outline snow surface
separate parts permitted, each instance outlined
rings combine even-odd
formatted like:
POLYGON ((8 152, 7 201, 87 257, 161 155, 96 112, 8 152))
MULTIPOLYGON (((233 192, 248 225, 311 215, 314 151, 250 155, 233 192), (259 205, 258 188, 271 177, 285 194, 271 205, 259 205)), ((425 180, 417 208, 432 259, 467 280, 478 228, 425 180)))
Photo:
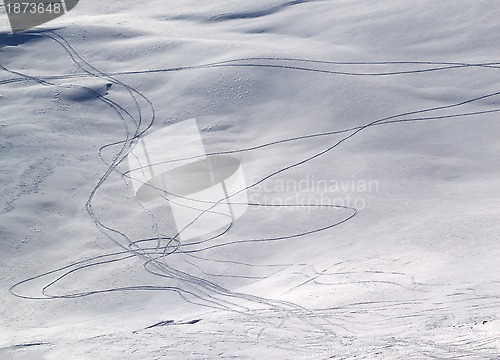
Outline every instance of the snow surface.
MULTIPOLYGON (((490 359, 500 359, 500 244, 500 146, 499 137, 500 5, 497 0, 335 1, 178 1, 152 0, 147 2, 82 0, 70 14, 24 33, 9 35, 5 14, 0 12, 0 160, 1 164, 0 271, 0 359, 19 359, 490 359), (251 206, 224 234, 200 243, 183 242, 175 253, 162 257, 167 241, 157 237, 173 237, 177 232, 168 210, 153 217, 131 195, 125 158, 133 138, 196 117, 207 153, 229 152, 242 162, 251 206), (342 207, 328 206, 327 199, 337 199, 342 207)), ((175 151, 177 144, 166 144, 166 151, 175 151)))

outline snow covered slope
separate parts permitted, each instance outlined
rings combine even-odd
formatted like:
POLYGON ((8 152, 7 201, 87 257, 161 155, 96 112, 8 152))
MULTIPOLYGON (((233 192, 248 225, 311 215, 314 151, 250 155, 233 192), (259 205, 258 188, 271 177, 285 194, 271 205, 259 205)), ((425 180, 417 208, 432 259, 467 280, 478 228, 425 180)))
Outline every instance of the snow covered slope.
MULTIPOLYGON (((10 34, 3 12, 0 32, 0 243, 0 359, 48 359, 218 359, 309 359, 498 359, 500 355, 500 278, 498 273, 500 196, 500 86, 500 4, 496 1, 358 1, 348 0, 273 1, 115 1, 82 0, 72 12, 47 24, 16 35, 10 34), (132 147, 154 132, 195 117, 207 156, 226 155, 241 161, 248 203, 232 204, 247 210, 226 228, 202 238, 181 241, 168 203, 152 210, 137 200, 132 193, 127 155, 132 147)), ((165 141, 164 154, 182 154, 183 144, 165 141)))

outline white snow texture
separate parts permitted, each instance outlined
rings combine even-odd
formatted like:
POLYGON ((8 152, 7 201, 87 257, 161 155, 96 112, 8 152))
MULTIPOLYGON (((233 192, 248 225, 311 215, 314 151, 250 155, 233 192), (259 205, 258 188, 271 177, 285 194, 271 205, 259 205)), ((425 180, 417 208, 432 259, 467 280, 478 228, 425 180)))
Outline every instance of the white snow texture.
MULTIPOLYGON (((2 5, 0 9, 0 359, 500 359, 500 219, 500 1, 420 0, 307 0, 199 1, 189 0, 111 1, 82 0, 71 12, 43 25, 12 35, 2 5), (202 229, 185 236, 207 217, 175 223, 173 196, 163 190, 163 204, 152 206, 136 199, 129 155, 149 134, 195 118, 206 158, 237 159, 239 179, 217 206, 201 205, 206 214, 224 208, 225 221, 206 221, 202 229)), ((164 158, 174 160, 188 145, 166 139, 164 158)))

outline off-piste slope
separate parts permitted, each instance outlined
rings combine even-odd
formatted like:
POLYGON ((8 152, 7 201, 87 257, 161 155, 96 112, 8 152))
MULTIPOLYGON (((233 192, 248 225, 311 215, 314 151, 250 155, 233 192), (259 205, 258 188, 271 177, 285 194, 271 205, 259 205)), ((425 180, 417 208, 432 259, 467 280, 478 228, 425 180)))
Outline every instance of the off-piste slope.
MULTIPOLYGON (((85 358, 162 356, 166 358, 262 357, 375 358, 494 358, 499 353, 497 312, 499 291, 496 264, 498 256, 498 129, 499 69, 497 7, 491 2, 462 3, 421 1, 411 6, 392 1, 368 2, 333 1, 225 3, 165 2, 105 4, 86 0, 65 17, 17 36, 1 33, 0 126, 2 150, 1 283, 2 355, 85 358), (207 154, 231 156, 240 160, 248 199, 246 213, 224 229, 201 238, 181 241, 166 199, 164 207, 149 213, 131 193, 127 155, 137 139, 195 117, 207 154)), ((165 152, 181 153, 182 144, 165 142, 165 152)))

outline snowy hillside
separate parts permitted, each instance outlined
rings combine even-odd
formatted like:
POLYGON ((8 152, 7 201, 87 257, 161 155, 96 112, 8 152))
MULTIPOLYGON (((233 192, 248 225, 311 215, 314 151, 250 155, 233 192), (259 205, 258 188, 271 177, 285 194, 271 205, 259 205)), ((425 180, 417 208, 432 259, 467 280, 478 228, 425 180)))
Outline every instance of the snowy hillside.
POLYGON ((0 359, 500 359, 500 243, 500 37, 500 2, 492 0, 469 1, 455 0, 402 2, 393 0, 201 1, 154 0, 147 2, 82 0, 71 12, 46 24, 12 35, 4 8, 0 8, 0 359))

